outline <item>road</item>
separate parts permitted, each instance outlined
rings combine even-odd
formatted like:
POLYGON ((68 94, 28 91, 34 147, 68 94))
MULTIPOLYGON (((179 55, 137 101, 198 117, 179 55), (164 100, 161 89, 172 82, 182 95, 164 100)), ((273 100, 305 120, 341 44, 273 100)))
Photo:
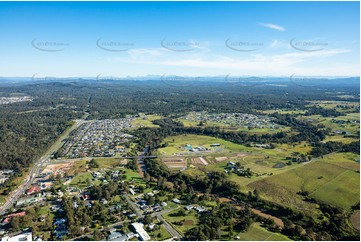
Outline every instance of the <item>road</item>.
POLYGON ((11 208, 13 203, 17 201, 25 192, 28 188, 33 182, 35 178, 39 175, 42 170, 44 164, 48 163, 50 161, 50 157, 52 153, 57 151, 65 142, 66 138, 67 138, 71 131, 77 128, 84 123, 89 114, 85 114, 81 119, 76 120, 72 127, 66 130, 58 139, 45 153, 39 160, 34 163, 25 179, 23 184, 22 184, 8 196, 6 201, 2 207, 0 207, 0 215, 4 214, 11 208))
POLYGON ((127 194, 123 194, 122 196, 126 201, 132 208, 135 212, 139 218, 143 218, 143 216, 142 212, 139 208, 132 200, 127 194))
MULTIPOLYGON (((163 222, 163 224, 165 228, 168 232, 170 234, 174 237, 180 239, 182 238, 182 235, 175 230, 168 222, 163 219, 162 215, 167 213, 171 212, 171 211, 179 208, 179 206, 178 206, 175 208, 169 209, 158 212, 151 214, 152 217, 157 217, 158 220, 163 222)), ((132 207, 133 211, 137 214, 138 218, 143 218, 143 214, 141 210, 139 208, 132 200, 127 194, 123 194, 122 196, 131 207, 132 207)))
POLYGON ((173 238, 181 239, 182 237, 182 235, 171 226, 161 215, 169 212, 178 208, 178 207, 176 208, 165 210, 158 212, 152 214, 151 216, 153 217, 157 217, 158 220, 162 222, 165 228, 168 232, 170 234, 174 237, 173 238))

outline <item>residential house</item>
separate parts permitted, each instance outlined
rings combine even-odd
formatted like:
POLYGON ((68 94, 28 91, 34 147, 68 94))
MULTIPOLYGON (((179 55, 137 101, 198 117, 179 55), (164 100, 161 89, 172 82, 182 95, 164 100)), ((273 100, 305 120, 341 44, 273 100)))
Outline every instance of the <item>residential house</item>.
POLYGON ((30 195, 35 193, 40 192, 41 188, 35 185, 31 186, 26 192, 26 194, 30 195))

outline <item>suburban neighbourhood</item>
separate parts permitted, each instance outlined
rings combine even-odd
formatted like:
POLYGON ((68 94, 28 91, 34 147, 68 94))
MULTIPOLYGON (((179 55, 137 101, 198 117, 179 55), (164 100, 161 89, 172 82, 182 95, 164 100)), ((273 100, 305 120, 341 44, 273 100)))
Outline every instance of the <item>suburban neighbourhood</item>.
POLYGON ((123 119, 112 119, 93 121, 87 122, 84 124, 75 132, 69 138, 60 155, 68 158, 91 157, 106 157, 119 156, 125 153, 129 146, 129 142, 133 136, 127 134, 125 130, 132 127, 131 122, 135 118, 125 118, 123 119))

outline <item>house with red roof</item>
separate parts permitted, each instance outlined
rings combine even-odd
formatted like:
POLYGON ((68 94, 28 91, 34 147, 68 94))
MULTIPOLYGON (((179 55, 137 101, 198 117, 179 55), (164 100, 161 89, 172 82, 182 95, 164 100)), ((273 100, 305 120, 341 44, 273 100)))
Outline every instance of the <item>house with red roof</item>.
POLYGON ((40 192, 41 188, 37 186, 31 186, 26 192, 26 194, 31 195, 29 194, 33 194, 39 192, 40 192))
POLYGON ((3 224, 8 223, 11 221, 11 218, 16 217, 22 217, 26 215, 26 212, 24 211, 22 212, 20 212, 7 215, 6 217, 2 222, 3 224))

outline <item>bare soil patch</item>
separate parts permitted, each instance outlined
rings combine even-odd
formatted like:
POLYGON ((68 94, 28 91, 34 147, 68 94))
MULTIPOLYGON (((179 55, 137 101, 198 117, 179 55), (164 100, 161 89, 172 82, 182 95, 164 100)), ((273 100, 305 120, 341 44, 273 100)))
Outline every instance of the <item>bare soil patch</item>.
POLYGON ((218 162, 221 162, 226 160, 229 158, 227 157, 217 157, 214 159, 218 162))
POLYGON ((277 225, 282 228, 284 227, 284 224, 282 220, 274 216, 264 213, 259 210, 252 208, 252 212, 260 216, 268 219, 272 219, 276 224, 277 225))
POLYGON ((189 225, 187 226, 191 225, 194 225, 194 221, 192 220, 185 220, 183 223, 183 225, 189 225))
POLYGON ((247 153, 238 153, 237 155, 238 157, 242 157, 247 156, 247 153))
POLYGON ((221 197, 217 199, 221 202, 227 203, 230 202, 232 202, 232 200, 228 198, 222 197, 221 197))
POLYGON ((47 165, 43 171, 41 172, 44 173, 51 173, 55 175, 65 173, 65 172, 72 173, 72 169, 74 165, 74 161, 70 161, 70 162, 63 163, 51 164, 47 165))
POLYGON ((208 165, 208 163, 205 159, 201 157, 196 157, 198 158, 192 158, 192 164, 195 166, 204 166, 208 165))
POLYGON ((352 224, 354 227, 355 228, 358 230, 360 230, 360 210, 355 211, 352 215, 351 214, 350 220, 352 224))
POLYGON ((173 158, 164 158, 163 161, 166 166, 171 169, 178 168, 183 169, 181 168, 186 168, 187 164, 186 160, 183 158, 179 158, 173 157, 175 158, 171 157, 173 158))

